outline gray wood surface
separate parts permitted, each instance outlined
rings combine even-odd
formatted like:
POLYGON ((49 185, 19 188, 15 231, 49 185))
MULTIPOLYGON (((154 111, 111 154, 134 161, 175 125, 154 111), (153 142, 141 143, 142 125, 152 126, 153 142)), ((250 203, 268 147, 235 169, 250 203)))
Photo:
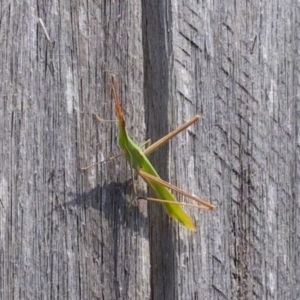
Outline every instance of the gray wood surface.
MULTIPOLYGON (((299 93, 299 3, 295 1, 108 1, 60 1, 37 2, 25 1, 2 1, 0 8, 0 144, 0 299, 277 299, 300 299, 300 223, 299 164, 300 150, 299 127, 300 108, 299 93), (82 173, 80 167, 99 162, 119 152, 117 144, 117 129, 114 124, 98 123, 93 116, 93 111, 105 119, 115 119, 108 81, 108 70, 118 76, 120 94, 130 135, 139 143, 150 137, 154 141, 198 113, 204 116, 199 122, 150 156, 163 178, 217 205, 216 211, 210 212, 187 209, 196 222, 198 231, 193 234, 169 219, 159 204, 142 202, 129 207, 132 196, 131 172, 123 157, 102 164, 82 173)), ((147 189, 140 181, 137 187, 138 195, 147 195, 147 189)))

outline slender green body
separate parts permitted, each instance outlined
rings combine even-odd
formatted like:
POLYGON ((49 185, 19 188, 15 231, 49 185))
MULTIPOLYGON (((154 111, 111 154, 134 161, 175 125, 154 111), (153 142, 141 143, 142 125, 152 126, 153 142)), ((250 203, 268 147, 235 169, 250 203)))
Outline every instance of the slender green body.
MULTIPOLYGON (((118 120, 119 134, 119 144, 120 148, 124 151, 126 159, 132 168, 138 172, 141 170, 158 178, 160 178, 158 174, 146 156, 141 149, 128 135, 125 127, 125 123, 119 98, 117 90, 117 85, 114 76, 111 76, 111 82, 112 94, 115 102, 116 112, 118 120)), ((181 207, 181 206, 177 204, 167 203, 162 203, 163 207, 169 216, 175 219, 190 230, 196 231, 195 225, 193 221, 181 207)), ((154 191, 159 199, 177 202, 175 198, 167 188, 161 184, 156 182, 152 181, 144 175, 139 174, 147 183, 154 191)))
MULTIPOLYGON (((154 176, 160 178, 157 172, 141 149, 127 134, 125 127, 125 123, 120 106, 117 106, 117 112, 119 121, 118 123, 120 132, 119 139, 119 144, 120 148, 124 151, 126 159, 132 168, 138 171, 141 170, 154 176)), ((166 203, 162 203, 165 210, 168 215, 178 221, 183 225, 189 229, 195 231, 196 229, 195 225, 193 221, 181 207, 180 205, 176 204, 166 203)), ((169 189, 158 183, 152 181, 146 177, 142 176, 142 177, 146 182, 154 191, 159 199, 172 201, 177 202, 176 198, 172 195, 169 189)))

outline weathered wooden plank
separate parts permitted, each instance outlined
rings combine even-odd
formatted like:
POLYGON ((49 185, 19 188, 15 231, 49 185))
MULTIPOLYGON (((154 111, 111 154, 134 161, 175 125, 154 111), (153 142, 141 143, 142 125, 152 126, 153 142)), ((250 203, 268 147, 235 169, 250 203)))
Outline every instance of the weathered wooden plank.
MULTIPOLYGON (((55 299, 275 299, 298 299, 300 294, 299 273, 300 226, 299 221, 299 81, 298 34, 299 4, 292 1, 240 1, 235 3, 220 1, 142 1, 142 6, 136 1, 71 1, 39 3, 28 1, 2 3, 0 15, 0 75, 1 165, 0 172, 0 299, 55 299), (218 206, 214 212, 189 211, 196 221, 199 232, 193 234, 171 221, 157 204, 150 204, 149 217, 144 204, 127 210, 127 204, 131 196, 130 171, 122 158, 82 173, 78 167, 102 160, 118 151, 116 127, 97 123, 92 117, 93 111, 105 118, 115 118, 105 71, 115 72, 119 77, 120 92, 130 133, 138 141, 143 141, 145 136, 157 139, 196 113, 201 113, 204 119, 151 156, 162 177, 195 194, 201 195, 218 206)), ((138 193, 143 194, 146 188, 140 184, 138 193)))
POLYGON ((168 126, 176 126, 196 113, 202 113, 204 118, 196 127, 174 140, 168 148, 154 159, 164 177, 196 193, 200 193, 219 207, 212 213, 193 212, 199 229, 198 234, 189 234, 183 229, 174 231, 174 226, 167 226, 167 219, 154 205, 150 212, 151 235, 152 293, 155 299, 299 299, 299 271, 295 265, 299 258, 299 174, 297 170, 299 159, 298 127, 299 111, 298 83, 299 77, 297 70, 298 56, 294 51, 298 46, 297 24, 299 7, 295 2, 246 1, 232 2, 216 1, 212 2, 186 1, 143 1, 144 50, 145 58, 146 114, 149 134, 153 139, 169 130, 168 126))
POLYGON ((139 2, 71 1, 56 2, 10 1, 1 6, 1 105, 1 189, 0 243, 1 262, 0 299, 143 299, 149 297, 150 290, 149 271, 149 257, 147 216, 137 208, 127 209, 127 200, 130 196, 129 177, 130 173, 122 159, 102 165, 82 174, 78 167, 104 159, 118 151, 115 126, 99 124, 91 117, 93 111, 105 118, 114 118, 114 111, 108 86, 106 70, 115 72, 120 78, 120 88, 129 127, 136 138, 144 139, 144 127, 142 95, 143 80, 142 71, 141 12, 139 2))

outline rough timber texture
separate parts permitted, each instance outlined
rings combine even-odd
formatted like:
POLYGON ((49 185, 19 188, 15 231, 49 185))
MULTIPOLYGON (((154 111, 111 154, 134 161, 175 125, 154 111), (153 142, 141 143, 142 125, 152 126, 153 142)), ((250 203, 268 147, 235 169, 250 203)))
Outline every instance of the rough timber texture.
POLYGON ((196 113, 201 113, 204 117, 197 125, 174 140, 161 156, 157 155, 153 158, 166 178, 194 193, 199 193, 218 206, 214 213, 192 212, 199 229, 197 234, 192 234, 181 228, 176 231, 154 205, 150 210, 151 283, 153 299, 300 299, 299 265, 300 261, 299 168, 300 141, 299 132, 300 103, 299 98, 299 8, 295 1, 143 1, 143 33, 146 114, 149 136, 153 139, 186 120, 196 113))
POLYGON ((107 70, 118 74, 121 93, 133 136, 144 139, 142 61, 141 8, 138 4, 127 1, 4 1, 1 7, 0 19, 1 113, 1 123, 0 228, 0 299, 145 299, 150 296, 148 217, 136 208, 128 209, 125 195, 129 195, 128 179, 130 174, 123 159, 118 159, 83 173, 78 168, 101 160, 118 152, 115 124, 98 124, 92 117, 92 111, 108 119, 115 118, 107 78, 107 70))
MULTIPOLYGON (((285 299, 300 299, 300 222, 299 165, 300 149, 299 126, 300 111, 299 90, 299 28, 300 8, 297 1, 141 1, 4 1, 0 7, 0 141, 0 299, 285 299), (117 73, 121 97, 130 134, 139 142, 150 136, 153 141, 199 112, 204 116, 202 120, 151 156, 162 177, 192 193, 200 195, 218 206, 214 212, 189 211, 197 223, 198 233, 191 233, 168 219, 158 204, 142 204, 128 208, 131 196, 130 171, 122 157, 81 173, 78 167, 101 161, 118 152, 116 126, 97 123, 91 115, 94 111, 104 118, 115 118, 107 78, 107 70, 117 73)), ((145 185, 138 185, 138 194, 145 194, 145 185)))

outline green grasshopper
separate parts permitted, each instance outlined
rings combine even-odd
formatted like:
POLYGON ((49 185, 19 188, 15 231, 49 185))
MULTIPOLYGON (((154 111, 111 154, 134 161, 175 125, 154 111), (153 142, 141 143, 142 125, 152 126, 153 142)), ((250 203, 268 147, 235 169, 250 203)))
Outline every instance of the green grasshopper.
POLYGON ((175 197, 171 194, 170 189, 189 198, 199 203, 201 205, 189 205, 194 206, 204 209, 211 210, 215 208, 215 206, 203 200, 185 192, 173 185, 161 179, 159 175, 147 157, 152 152, 172 138, 180 132, 184 130, 199 119, 200 115, 197 115, 180 127, 153 144, 144 151, 129 137, 125 127, 125 122, 119 97, 117 90, 117 84, 114 76, 111 74, 111 86, 112 94, 115 104, 116 113, 118 121, 119 133, 119 139, 118 143, 120 148, 123 150, 126 159, 132 169, 134 169, 153 190, 156 194, 158 198, 145 198, 148 200, 160 202, 169 216, 179 222, 184 226, 192 231, 196 231, 196 227, 194 222, 188 214, 182 209, 181 205, 188 205, 177 201, 175 197))
MULTIPOLYGON (((158 198, 144 198, 147 200, 160 202, 169 216, 179 222, 184 226, 192 231, 196 231, 196 227, 194 222, 188 214, 183 210, 181 206, 191 206, 203 209, 210 210, 214 209, 215 206, 182 190, 175 186, 161 179, 157 172, 146 156, 151 153, 171 139, 179 133, 197 121, 200 117, 199 115, 195 115, 192 119, 159 140, 143 151, 128 135, 125 126, 125 122, 119 97, 117 90, 117 84, 114 76, 110 74, 111 80, 111 85, 112 95, 114 100, 119 130, 119 147, 123 150, 126 159, 129 164, 137 173, 155 192, 158 198), (199 203, 199 205, 196 205, 178 202, 169 190, 173 190, 175 192, 183 195, 199 203)), ((105 121, 96 115, 96 118, 101 122, 105 121)), ((85 170, 93 166, 94 164, 90 166, 82 169, 85 170)))

